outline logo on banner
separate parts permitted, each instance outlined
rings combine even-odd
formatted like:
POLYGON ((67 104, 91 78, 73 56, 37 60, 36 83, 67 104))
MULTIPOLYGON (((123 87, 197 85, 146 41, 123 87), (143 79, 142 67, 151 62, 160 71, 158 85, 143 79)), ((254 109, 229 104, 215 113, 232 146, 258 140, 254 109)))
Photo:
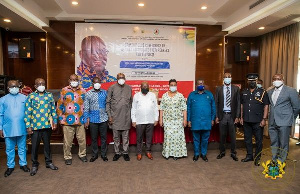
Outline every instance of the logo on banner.
POLYGON ((159 29, 155 29, 154 32, 155 35, 158 35, 159 33, 159 29))
POLYGON ((291 157, 286 150, 279 148, 272 147, 262 150, 262 152, 255 157, 254 161, 259 160, 261 165, 262 166, 256 166, 252 163, 252 173, 253 177, 257 183, 257 184, 267 190, 284 190, 293 181, 295 174, 295 160, 291 159, 291 157), (273 156, 272 152, 277 154, 273 156), (284 162, 284 158, 286 158, 284 162))

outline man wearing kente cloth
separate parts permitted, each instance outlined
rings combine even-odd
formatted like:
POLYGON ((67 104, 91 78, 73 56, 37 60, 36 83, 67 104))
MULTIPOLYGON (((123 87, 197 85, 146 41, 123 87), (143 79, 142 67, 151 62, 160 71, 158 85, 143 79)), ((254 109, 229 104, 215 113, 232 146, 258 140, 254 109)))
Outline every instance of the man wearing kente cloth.
POLYGON ((82 40, 81 45, 81 49, 79 53, 81 59, 81 63, 80 64, 77 68, 77 74, 80 81, 80 86, 81 84, 84 89, 87 89, 92 88, 92 80, 94 77, 98 77, 101 79, 101 83, 112 82, 117 80, 115 77, 108 75, 108 71, 105 69, 107 61, 107 55, 108 51, 104 42, 100 37, 96 36, 87 36, 82 40))

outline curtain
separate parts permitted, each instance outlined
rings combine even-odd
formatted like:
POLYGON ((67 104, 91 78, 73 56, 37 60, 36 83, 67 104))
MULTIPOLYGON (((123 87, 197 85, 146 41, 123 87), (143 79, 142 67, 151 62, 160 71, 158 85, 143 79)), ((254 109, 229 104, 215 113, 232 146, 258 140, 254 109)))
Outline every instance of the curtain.
POLYGON ((260 67, 259 74, 260 72, 260 77, 264 82, 264 88, 269 88, 272 84, 272 76, 277 73, 282 73, 285 79, 285 84, 294 88, 298 87, 297 86, 298 59, 299 50, 299 22, 266 34, 261 37, 262 38, 260 52, 260 67))
POLYGON ((3 53, 2 42, 2 38, 1 29, 0 32, 0 75, 3 75, 4 74, 3 69, 3 53))

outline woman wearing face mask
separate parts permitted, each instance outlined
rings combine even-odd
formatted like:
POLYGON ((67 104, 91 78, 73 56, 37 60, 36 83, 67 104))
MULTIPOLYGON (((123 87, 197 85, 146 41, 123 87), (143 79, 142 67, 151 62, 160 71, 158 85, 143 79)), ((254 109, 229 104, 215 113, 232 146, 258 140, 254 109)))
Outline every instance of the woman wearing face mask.
POLYGON ((160 105, 160 125, 164 127, 164 139, 162 155, 167 159, 171 156, 175 161, 180 157, 187 157, 187 151, 184 131, 184 127, 186 127, 187 123, 187 115, 186 108, 187 110, 185 99, 183 95, 177 91, 177 82, 174 78, 169 81, 170 90, 164 94, 163 93, 162 99, 160 105))

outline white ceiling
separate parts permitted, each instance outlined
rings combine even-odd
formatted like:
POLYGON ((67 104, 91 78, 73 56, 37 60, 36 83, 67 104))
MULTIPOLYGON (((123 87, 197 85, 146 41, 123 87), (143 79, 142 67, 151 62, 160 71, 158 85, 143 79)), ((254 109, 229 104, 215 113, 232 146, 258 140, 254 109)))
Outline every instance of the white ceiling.
MULTIPOLYGON (((164 21, 178 21, 190 24, 222 25, 224 30, 228 31, 230 36, 257 36, 284 26, 294 22, 299 21, 299 17, 279 23, 278 20, 281 20, 291 14, 300 14, 300 0, 265 0, 250 11, 249 6, 259 0, 77 0, 79 3, 78 7, 71 4, 71 0, 0 0, 0 4, 2 4, 15 12, 19 15, 40 28, 48 25, 50 20, 75 21, 84 21, 84 19, 102 19, 125 20, 141 20, 164 21), (138 7, 137 4, 141 2, 145 3, 145 7, 138 7), (265 30, 261 31, 256 28, 262 26, 266 26, 265 30), (205 10, 200 10, 203 5, 209 7, 205 10), (272 27, 266 27, 273 22, 272 27)), ((5 16, 0 7, 0 17, 13 17, 12 18, 11 28, 17 31, 25 31, 21 25, 25 21, 15 16, 9 15, 5 16)))

